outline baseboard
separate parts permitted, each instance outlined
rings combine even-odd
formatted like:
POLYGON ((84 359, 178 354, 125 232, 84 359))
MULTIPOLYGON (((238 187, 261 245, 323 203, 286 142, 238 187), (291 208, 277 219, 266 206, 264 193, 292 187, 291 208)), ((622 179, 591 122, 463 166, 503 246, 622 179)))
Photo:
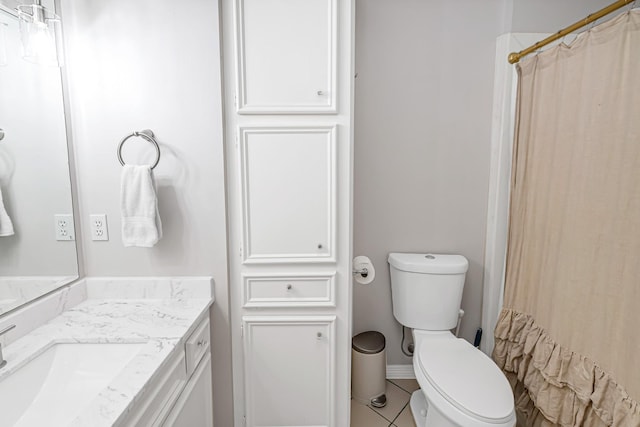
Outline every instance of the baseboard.
POLYGON ((412 364, 407 364, 403 365, 387 365, 386 372, 386 378, 391 379, 415 379, 415 376, 412 364))

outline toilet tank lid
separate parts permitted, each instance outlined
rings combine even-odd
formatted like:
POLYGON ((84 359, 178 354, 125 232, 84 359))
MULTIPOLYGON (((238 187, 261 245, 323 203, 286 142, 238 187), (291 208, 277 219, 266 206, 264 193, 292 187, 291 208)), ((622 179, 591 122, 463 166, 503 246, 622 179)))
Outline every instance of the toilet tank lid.
POLYGON ((437 274, 459 274, 466 273, 468 269, 468 261, 464 256, 458 255, 424 253, 420 254, 416 253, 390 253, 388 259, 389 264, 399 270, 418 273, 437 274))

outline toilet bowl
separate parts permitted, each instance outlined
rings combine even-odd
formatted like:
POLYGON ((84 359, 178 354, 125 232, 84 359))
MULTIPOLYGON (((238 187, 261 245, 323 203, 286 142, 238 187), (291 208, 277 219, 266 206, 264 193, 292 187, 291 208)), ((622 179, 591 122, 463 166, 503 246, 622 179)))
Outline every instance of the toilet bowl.
POLYGON ((412 394, 410 405, 417 427, 513 427, 516 423, 513 394, 505 376, 490 358, 465 340, 457 338, 450 331, 456 327, 468 261, 460 255, 415 254, 391 253, 389 257, 394 315, 401 324, 413 329, 414 344, 413 365, 416 378, 421 388, 412 394))
POLYGON ((492 360, 465 340, 457 338, 449 332, 414 331, 415 350, 413 358, 414 372, 421 389, 415 392, 411 400, 411 409, 418 427, 434 426, 441 427, 463 426, 468 427, 513 427, 516 422, 513 397, 508 381, 492 360))

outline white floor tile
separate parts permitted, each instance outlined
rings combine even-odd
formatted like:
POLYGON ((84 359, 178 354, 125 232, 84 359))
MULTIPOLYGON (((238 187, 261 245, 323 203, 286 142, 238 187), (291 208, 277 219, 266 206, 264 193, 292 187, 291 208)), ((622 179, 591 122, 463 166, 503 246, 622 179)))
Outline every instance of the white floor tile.
POLYGON ((391 379, 388 381, 390 381, 401 388, 410 393, 412 393, 420 388, 420 387, 418 383, 415 379, 391 379))
POLYGON ((393 426, 398 427, 416 427, 412 413, 409 405, 407 405, 400 414, 394 421, 393 426))
POLYGON ((386 383, 386 391, 387 405, 383 408, 371 408, 390 422, 392 422, 397 417, 404 407, 409 401, 410 397, 409 393, 392 383, 388 381, 386 383))
POLYGON ((353 399, 351 402, 351 427, 388 427, 390 422, 365 405, 358 403, 353 399))

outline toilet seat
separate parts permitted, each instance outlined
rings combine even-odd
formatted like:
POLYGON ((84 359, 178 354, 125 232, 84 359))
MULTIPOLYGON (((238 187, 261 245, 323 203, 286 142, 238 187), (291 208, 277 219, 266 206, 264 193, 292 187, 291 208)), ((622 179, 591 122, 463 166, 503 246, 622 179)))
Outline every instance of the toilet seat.
POLYGON ((414 355, 414 368, 418 369, 430 387, 422 387, 425 393, 436 392, 442 399, 434 399, 438 401, 445 401, 470 418, 489 424, 509 424, 515 419, 513 394, 506 378, 492 360, 465 340, 459 339, 447 332, 440 334, 426 334, 419 337, 418 349, 414 355))

